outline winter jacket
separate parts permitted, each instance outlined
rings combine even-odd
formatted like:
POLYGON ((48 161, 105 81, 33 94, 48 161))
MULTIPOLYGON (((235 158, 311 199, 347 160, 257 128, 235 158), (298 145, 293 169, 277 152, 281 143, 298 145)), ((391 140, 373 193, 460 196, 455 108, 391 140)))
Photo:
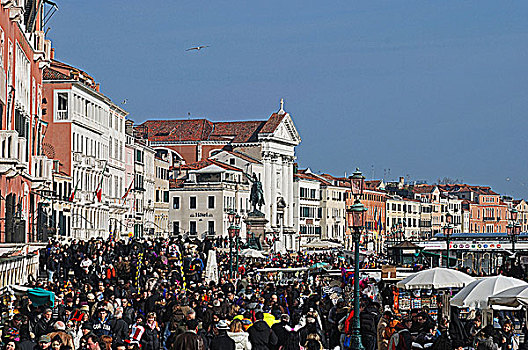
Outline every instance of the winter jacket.
POLYGON ((209 350, 234 350, 236 349, 235 345, 235 341, 225 333, 220 333, 219 335, 213 338, 210 345, 209 350))
POLYGON ((271 329, 265 321, 259 320, 252 325, 248 330, 249 336, 250 341, 254 350, 269 350, 271 345, 277 345, 278 339, 276 335, 271 329))
POLYGON ((235 341, 235 349, 238 350, 251 350, 252 346, 249 340, 249 334, 246 332, 227 332, 228 336, 235 341))

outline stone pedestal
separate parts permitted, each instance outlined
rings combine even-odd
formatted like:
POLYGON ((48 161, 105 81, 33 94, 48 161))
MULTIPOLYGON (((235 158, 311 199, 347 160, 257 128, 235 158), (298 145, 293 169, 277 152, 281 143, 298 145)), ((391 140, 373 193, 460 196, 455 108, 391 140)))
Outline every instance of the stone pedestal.
POLYGON ((247 217, 244 221, 248 227, 248 239, 252 233, 255 238, 259 241, 261 246, 264 251, 270 249, 266 242, 265 237, 265 227, 268 221, 265 217, 264 213, 257 210, 249 213, 247 217))

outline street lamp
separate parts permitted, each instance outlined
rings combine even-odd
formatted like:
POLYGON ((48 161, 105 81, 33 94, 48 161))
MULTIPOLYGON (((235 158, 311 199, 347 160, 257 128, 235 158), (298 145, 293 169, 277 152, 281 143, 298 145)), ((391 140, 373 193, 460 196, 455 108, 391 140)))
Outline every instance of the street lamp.
POLYGON ((238 271, 239 259, 238 250, 239 246, 240 222, 241 216, 232 210, 228 213, 228 220, 230 224, 228 231, 230 242, 230 255, 229 260, 230 270, 230 278, 234 277, 233 276, 233 238, 235 238, 236 244, 236 271, 238 271))
POLYGON ((444 231, 444 235, 446 239, 446 256, 447 254, 446 267, 450 269, 450 257, 449 253, 450 243, 450 237, 453 232, 452 217, 451 213, 447 213, 446 216, 446 224, 443 228, 444 231))
POLYGON ((359 242, 361 237, 361 233, 364 228, 365 214, 367 208, 362 204, 360 200, 363 194, 364 180, 365 178, 357 168, 356 170, 350 178, 351 192, 354 197, 354 204, 347 208, 347 221, 349 229, 351 233, 354 244, 354 254, 355 258, 354 263, 354 310, 352 331, 351 348, 362 350, 364 349, 361 342, 359 314, 360 315, 359 275, 359 242))
POLYGON ((508 234, 510 237, 512 244, 512 253, 515 253, 515 244, 517 236, 520 234, 521 226, 521 224, 517 221, 518 211, 517 209, 513 208, 510 211, 510 221, 507 226, 508 234))

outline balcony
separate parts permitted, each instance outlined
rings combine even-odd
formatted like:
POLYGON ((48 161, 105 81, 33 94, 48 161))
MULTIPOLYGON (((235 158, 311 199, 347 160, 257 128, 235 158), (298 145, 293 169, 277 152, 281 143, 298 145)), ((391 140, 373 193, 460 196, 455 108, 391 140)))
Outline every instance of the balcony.
POLYGON ((66 110, 57 110, 56 119, 58 121, 64 121, 68 120, 68 111, 66 110))
POLYGON ((31 174, 35 179, 35 181, 52 181, 53 160, 49 159, 45 156, 32 156, 32 164, 31 168, 32 172, 31 174))
POLYGON ((19 169, 24 170, 28 168, 28 164, 27 149, 27 142, 26 138, 19 137, 18 140, 18 157, 19 161, 16 168, 21 168, 19 169))
POLYGON ((497 219, 494 217, 483 217, 483 221, 494 221, 497 219))
POLYGON ((13 130, 0 130, 0 174, 5 174, 11 170, 15 170, 15 165, 19 162, 18 157, 18 133, 13 130))

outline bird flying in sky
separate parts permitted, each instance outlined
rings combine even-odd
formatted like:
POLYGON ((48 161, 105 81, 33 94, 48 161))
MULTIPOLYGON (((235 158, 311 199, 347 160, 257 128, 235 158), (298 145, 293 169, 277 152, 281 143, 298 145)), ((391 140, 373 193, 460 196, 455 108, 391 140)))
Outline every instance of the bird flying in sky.
POLYGON ((203 45, 199 46, 186 49, 185 51, 189 51, 196 50, 198 51, 204 48, 211 47, 208 45, 203 45))

